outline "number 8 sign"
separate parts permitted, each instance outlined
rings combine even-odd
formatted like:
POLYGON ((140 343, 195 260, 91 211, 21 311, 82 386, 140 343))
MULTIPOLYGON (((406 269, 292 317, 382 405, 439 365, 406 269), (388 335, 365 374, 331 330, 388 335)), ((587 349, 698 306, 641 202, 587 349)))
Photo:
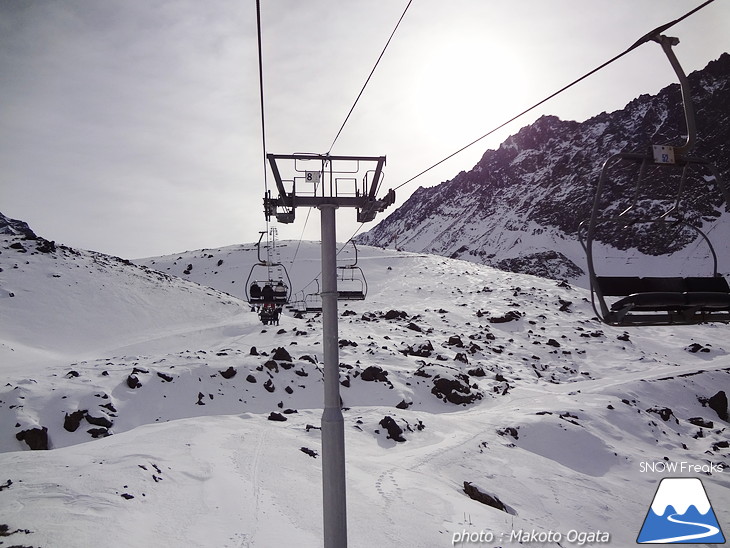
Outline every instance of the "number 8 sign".
POLYGON ((305 171, 305 180, 307 183, 311 183, 318 184, 320 180, 320 175, 322 174, 318 171, 305 171))

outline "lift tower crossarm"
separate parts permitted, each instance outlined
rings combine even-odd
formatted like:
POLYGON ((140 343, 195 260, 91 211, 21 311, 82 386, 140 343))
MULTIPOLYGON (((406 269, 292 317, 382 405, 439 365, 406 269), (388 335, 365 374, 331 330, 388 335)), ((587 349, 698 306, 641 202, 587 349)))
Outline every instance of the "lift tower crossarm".
POLYGON ((313 154, 270 154, 267 157, 279 194, 278 199, 268 196, 264 198, 266 216, 275 215, 279 222, 289 223, 294 221, 295 207, 319 207, 325 204, 356 208, 358 221, 365 222, 373 220, 377 214, 395 202, 395 194, 390 190, 383 199, 377 199, 376 195, 382 180, 383 168, 386 162, 385 156, 368 156, 313 154), (306 174, 317 174, 315 184, 314 189, 302 188, 302 183, 306 174), (361 165, 375 164, 374 169, 367 170, 361 183, 353 177, 361 172, 361 165), (284 173, 279 164, 293 163, 293 168, 284 173), (301 166, 306 162, 312 162, 318 168, 306 169, 301 166), (350 169, 339 168, 339 164, 350 165, 350 169), (291 185, 291 189, 287 190, 287 185, 291 185))

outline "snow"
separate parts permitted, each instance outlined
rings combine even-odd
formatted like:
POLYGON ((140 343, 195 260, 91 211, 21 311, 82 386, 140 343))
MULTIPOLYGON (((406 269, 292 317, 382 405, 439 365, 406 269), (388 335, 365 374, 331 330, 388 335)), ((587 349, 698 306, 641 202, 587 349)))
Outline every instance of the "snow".
MULTIPOLYGON (((495 547, 516 544, 514 532, 610 532, 612 546, 632 546, 663 473, 643 471, 642 462, 685 462, 709 468, 701 481, 722 525, 730 508, 728 426, 706 403, 718 391, 730 392, 729 325, 614 329, 595 320, 585 289, 442 257, 361 247, 358 262, 368 279, 367 301, 340 304, 340 373, 346 432, 349 546, 451 547, 458 532, 493 532, 495 547), (463 383, 474 401, 456 405, 434 394, 436 378, 463 383), (471 499, 463 491, 465 481, 505 503, 506 513, 471 499), (379 421, 390 416, 403 429, 404 443, 391 440, 379 421), (362 372, 373 365, 384 372, 388 382, 362 379, 362 372), (713 425, 701 427, 688 420, 699 417, 713 425), (402 311, 405 315, 384 319, 388 310, 402 311), (427 357, 412 353, 432 345, 427 357)), ((280 326, 263 326, 241 298, 256 252, 252 244, 139 260, 140 266, 94 253, 59 247, 55 253, 36 253, 32 242, 23 240, 27 253, 8 247, 21 238, 6 235, 0 254, 0 517, 11 534, 0 542, 38 547, 238 547, 322 546, 320 422, 322 402, 321 316, 283 314, 280 326), (16 433, 46 426, 51 450, 32 452, 16 433), (68 416, 84 411, 75 431, 63 427, 68 416), (286 348, 293 361, 271 360, 276 348, 286 348), (286 422, 267 420, 272 412, 281 413, 286 422), (101 419, 114 423, 106 429, 90 422, 101 419)), ((278 247, 296 293, 311 291, 319 269, 319 244, 284 242, 278 247)))

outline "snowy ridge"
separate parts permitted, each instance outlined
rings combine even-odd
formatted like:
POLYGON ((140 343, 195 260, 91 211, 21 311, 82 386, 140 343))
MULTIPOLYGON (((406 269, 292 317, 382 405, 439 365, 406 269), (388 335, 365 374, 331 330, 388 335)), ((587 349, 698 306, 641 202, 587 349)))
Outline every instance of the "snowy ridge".
MULTIPOLYGON (((514 531, 610 531, 613 546, 632 545, 662 473, 642 472, 642 462, 686 462, 709 468, 702 480, 716 510, 730 507, 727 395, 730 390, 729 325, 623 330, 606 327, 595 321, 585 290, 555 281, 432 255, 395 252, 362 246, 359 261, 368 278, 369 294, 365 302, 340 303, 340 377, 346 428, 350 546, 451 546, 455 532, 484 530, 508 536, 514 531), (487 500, 486 494, 502 503, 501 510, 471 497, 487 500)), ((237 295, 256 257, 254 245, 192 251, 133 263, 89 252, 65 249, 38 252, 37 241, 10 234, 0 244, 0 285, 8 294, 0 299, 3 384, 0 388, 0 525, 8 525, 10 543, 36 547, 117 546, 269 547, 321 545, 321 447, 318 429, 322 402, 321 316, 284 314, 280 326, 264 326, 237 295), (29 451, 45 440, 51 451, 29 451)), ((319 244, 303 241, 292 266, 296 245, 283 241, 279 252, 298 292, 318 274, 319 244)))

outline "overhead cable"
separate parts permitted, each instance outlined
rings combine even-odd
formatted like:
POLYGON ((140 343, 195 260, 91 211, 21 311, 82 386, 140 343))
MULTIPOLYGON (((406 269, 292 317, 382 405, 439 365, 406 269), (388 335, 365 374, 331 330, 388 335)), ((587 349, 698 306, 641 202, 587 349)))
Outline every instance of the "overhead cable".
POLYGON ((413 0, 409 0, 409 1, 400 18, 395 26, 382 51, 371 71, 354 102, 328 150, 328 155, 330 154, 336 142, 344 128, 358 102, 376 69, 391 41, 413 0))

